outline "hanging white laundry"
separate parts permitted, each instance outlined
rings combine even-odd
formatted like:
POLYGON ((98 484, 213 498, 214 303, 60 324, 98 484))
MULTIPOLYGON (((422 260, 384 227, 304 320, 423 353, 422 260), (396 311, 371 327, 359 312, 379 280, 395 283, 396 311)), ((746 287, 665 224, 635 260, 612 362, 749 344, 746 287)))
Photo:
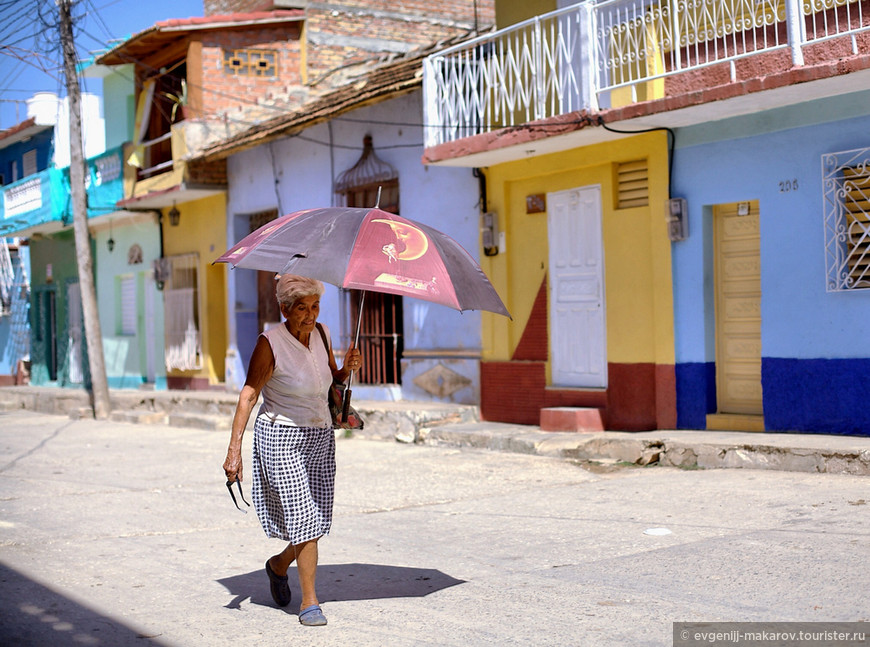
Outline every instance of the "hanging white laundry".
POLYGON ((200 336, 196 325, 194 304, 195 288, 164 289, 165 329, 165 361, 167 370, 193 370, 201 368, 201 355, 200 336))

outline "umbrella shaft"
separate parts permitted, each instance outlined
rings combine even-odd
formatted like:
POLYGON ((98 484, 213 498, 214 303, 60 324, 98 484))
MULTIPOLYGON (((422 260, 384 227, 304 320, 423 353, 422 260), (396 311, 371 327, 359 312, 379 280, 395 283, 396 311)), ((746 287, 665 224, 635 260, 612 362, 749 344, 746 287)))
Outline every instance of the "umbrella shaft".
MULTIPOLYGON (((342 421, 347 421, 350 407, 351 389, 354 372, 352 368, 348 374, 347 386, 344 392, 341 417, 342 421)), ((365 298, 365 291, 362 291, 359 304, 359 312, 356 331, 354 341, 354 348, 358 348, 359 338, 361 326, 362 315, 365 298)))
MULTIPOLYGON (((360 297, 358 319, 353 344, 354 348, 358 348, 362 317, 365 300, 366 291, 362 291, 360 297)), ((351 368, 347 383, 348 390, 352 385, 354 372, 351 368)))

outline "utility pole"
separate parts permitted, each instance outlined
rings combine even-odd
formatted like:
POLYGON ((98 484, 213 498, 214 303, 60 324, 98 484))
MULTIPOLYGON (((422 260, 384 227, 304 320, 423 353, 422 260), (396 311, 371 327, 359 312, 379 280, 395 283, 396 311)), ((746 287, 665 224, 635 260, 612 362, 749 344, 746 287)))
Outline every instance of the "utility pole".
POLYGON ((72 201, 74 235, 84 323, 84 327, 92 389, 94 417, 99 420, 108 418, 110 405, 100 325, 97 307, 90 239, 87 222, 87 206, 84 177, 85 163, 82 145, 80 91, 76 65, 77 58, 73 37, 71 11, 71 0, 58 0, 60 15, 60 37, 63 53, 69 108, 70 136, 70 185, 72 201))

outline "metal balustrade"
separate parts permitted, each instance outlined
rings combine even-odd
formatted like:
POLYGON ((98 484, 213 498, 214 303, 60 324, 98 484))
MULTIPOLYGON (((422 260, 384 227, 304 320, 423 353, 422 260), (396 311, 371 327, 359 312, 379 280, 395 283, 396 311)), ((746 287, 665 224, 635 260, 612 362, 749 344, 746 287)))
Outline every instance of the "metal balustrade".
POLYGON ((665 96, 665 79, 671 75, 724 62, 732 62, 742 58, 786 48, 794 65, 803 65, 803 47, 812 42, 850 35, 852 53, 858 52, 857 34, 870 29, 869 0, 607 0, 586 2, 548 13, 435 53, 424 60, 424 96, 427 147, 481 133, 582 110, 592 111, 665 96))

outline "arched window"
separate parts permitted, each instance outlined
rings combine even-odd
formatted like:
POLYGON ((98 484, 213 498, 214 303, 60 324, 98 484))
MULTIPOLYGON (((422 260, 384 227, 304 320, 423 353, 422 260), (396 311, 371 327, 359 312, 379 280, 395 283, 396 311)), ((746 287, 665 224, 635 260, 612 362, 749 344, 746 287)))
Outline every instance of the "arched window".
MULTIPOLYGON (((364 367, 357 379, 362 384, 401 384, 401 360, 403 349, 403 317, 401 296, 367 291, 364 302, 363 317, 360 323, 360 338, 359 347, 364 359, 364 367)), ((375 154, 371 135, 366 135, 363 140, 363 151, 359 160, 336 179, 335 192, 341 196, 345 206, 371 208, 376 206, 385 212, 399 214, 399 183, 397 170, 375 154)), ((360 310, 360 291, 350 290, 345 308, 349 315, 348 321, 353 323, 349 327, 354 335, 360 310)), ((350 333, 342 342, 350 342, 350 333)))

